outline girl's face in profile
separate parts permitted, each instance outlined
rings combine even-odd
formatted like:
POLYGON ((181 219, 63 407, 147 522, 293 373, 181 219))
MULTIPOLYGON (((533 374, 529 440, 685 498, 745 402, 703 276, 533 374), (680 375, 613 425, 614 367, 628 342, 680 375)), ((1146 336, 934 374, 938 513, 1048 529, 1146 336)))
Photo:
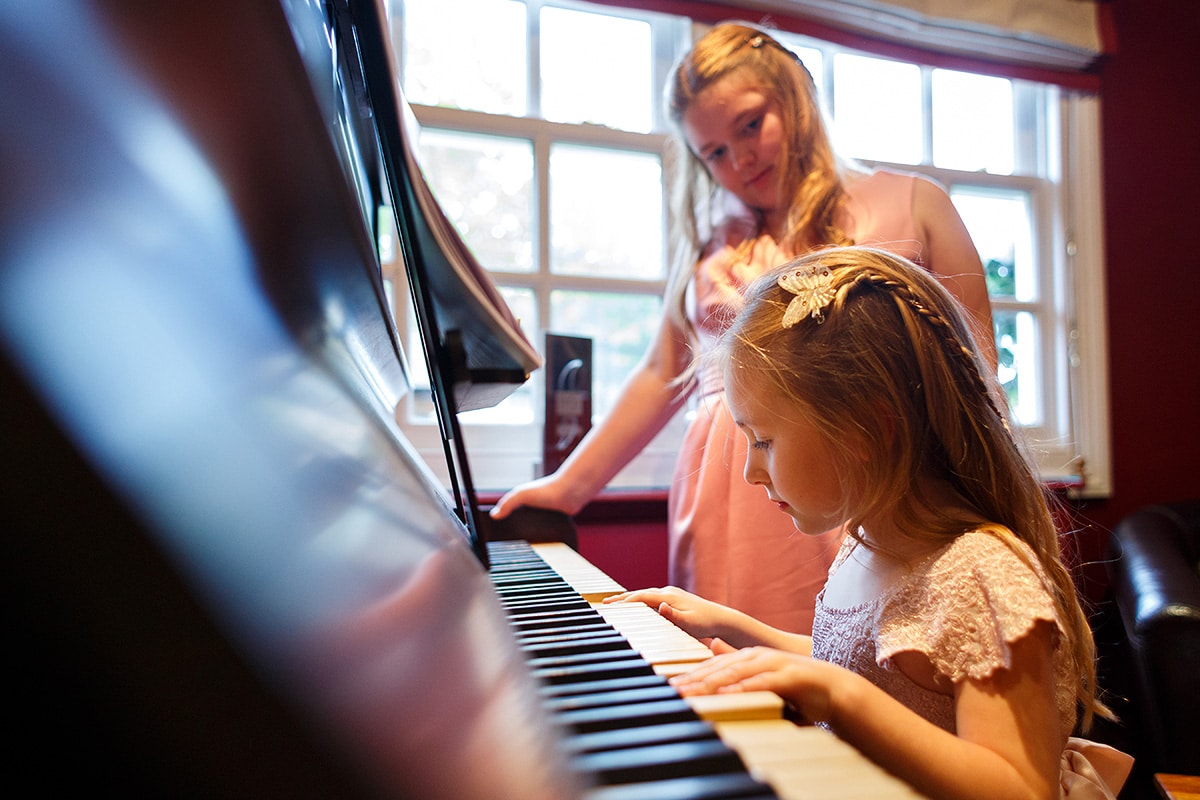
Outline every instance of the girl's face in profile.
POLYGON ((735 423, 745 436, 749 444, 744 476, 747 483, 764 486, 770 499, 792 518, 798 530, 808 535, 818 535, 839 526, 844 520, 847 501, 835 464, 833 448, 829 438, 772 389, 763 389, 744 379, 736 380, 726 371, 726 400, 735 423))
POLYGON ((780 159, 785 133, 777 102, 750 79, 744 70, 736 70, 706 87, 696 96, 683 115, 682 128, 689 147, 705 165, 713 179, 751 208, 759 210, 768 216, 779 209, 780 199, 779 183, 780 159))

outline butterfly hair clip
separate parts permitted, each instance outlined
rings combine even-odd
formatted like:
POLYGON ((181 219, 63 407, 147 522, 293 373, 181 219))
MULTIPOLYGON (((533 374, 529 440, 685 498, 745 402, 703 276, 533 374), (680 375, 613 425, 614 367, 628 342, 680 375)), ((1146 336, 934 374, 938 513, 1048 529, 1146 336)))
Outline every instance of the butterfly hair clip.
POLYGON ((793 269, 780 276, 777 282, 782 289, 795 295, 786 309, 781 323, 783 328, 790 328, 806 317, 812 317, 819 325, 825 321, 824 309, 834 298, 836 291, 833 285, 833 277, 828 267, 793 269))

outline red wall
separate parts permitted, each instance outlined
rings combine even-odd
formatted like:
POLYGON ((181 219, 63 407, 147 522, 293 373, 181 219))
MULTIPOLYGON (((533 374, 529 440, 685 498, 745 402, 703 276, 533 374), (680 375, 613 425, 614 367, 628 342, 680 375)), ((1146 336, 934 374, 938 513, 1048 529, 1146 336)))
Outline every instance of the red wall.
MULTIPOLYGON (((1078 510, 1083 556, 1101 557, 1106 534, 1123 516, 1148 503, 1200 497, 1200 259, 1200 69, 1194 57, 1200 30, 1200 4, 1193 0, 1113 0, 1108 3, 1115 26, 1115 52, 1101 64, 1103 181, 1107 259, 1106 283, 1111 389, 1113 492, 1109 500, 1084 502, 1078 510)), ((1102 583, 1103 570, 1093 566, 1091 577, 1102 583)))
POLYGON ((666 492, 611 492, 586 507, 576 519, 580 553, 624 587, 632 589, 667 585, 666 492))
MULTIPOLYGON (((1102 560, 1109 530, 1125 515, 1145 504, 1200 496, 1200 261, 1200 68, 1194 54, 1200 35, 1200 3, 1196 0, 1110 0, 1106 4, 1115 37, 1115 51, 1101 62, 1103 182, 1107 260, 1108 333, 1111 389, 1113 493, 1107 500, 1078 503, 1073 510, 1079 537, 1074 547, 1086 565, 1083 589, 1090 598, 1100 599, 1107 584, 1102 560)), ((665 582, 665 503, 625 502, 619 498, 590 506, 578 520, 583 553, 629 588, 665 582)))

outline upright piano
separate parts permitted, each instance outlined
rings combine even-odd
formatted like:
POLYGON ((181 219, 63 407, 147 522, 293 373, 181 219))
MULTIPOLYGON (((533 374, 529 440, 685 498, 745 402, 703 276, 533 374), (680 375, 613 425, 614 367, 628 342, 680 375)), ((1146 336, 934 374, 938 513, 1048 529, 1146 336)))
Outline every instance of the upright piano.
MULTIPOLYGON (((419 211, 419 178, 404 161, 404 112, 390 64, 382 8, 377 0, 47 0, 0 5, 0 385, 2 440, 3 603, 10 681, 8 773, 41 797, 102 789, 128 796, 454 799, 776 796, 701 716, 684 709, 625 634, 611 634, 578 588, 560 589, 538 550, 519 543, 491 544, 476 504, 456 413, 497 400, 538 366, 521 343, 498 336, 474 289, 451 277, 435 223, 419 211), (380 274, 375 228, 381 206, 394 213, 429 360, 453 479, 447 488, 434 478, 399 430, 393 414, 409 390, 407 369, 380 274), (640 704, 636 714, 611 713, 620 703, 640 704)), ((850 749, 824 751, 813 739, 801 785, 822 786, 815 774, 874 768, 850 749)), ((880 772, 880 797, 915 796, 880 772)), ((785 796, 834 796, 828 789, 792 789, 785 796)))

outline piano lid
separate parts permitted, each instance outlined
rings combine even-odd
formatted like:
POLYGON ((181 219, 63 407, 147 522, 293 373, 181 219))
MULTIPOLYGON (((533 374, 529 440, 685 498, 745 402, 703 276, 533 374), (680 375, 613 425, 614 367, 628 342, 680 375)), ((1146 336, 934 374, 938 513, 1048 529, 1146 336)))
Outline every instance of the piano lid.
POLYGON ((486 576, 465 545, 463 527, 446 497, 394 427, 391 410, 406 389, 397 340, 382 295, 365 211, 371 187, 346 171, 357 156, 331 124, 301 59, 293 29, 327 23, 324 5, 231 0, 51 2, 0 6, 0 99, 10 120, 0 129, 0 384, 5 402, 2 525, 8 535, 0 602, 19 633, 18 763, 51 793, 104 783, 147 794, 464 798, 571 797, 575 790, 486 576))

